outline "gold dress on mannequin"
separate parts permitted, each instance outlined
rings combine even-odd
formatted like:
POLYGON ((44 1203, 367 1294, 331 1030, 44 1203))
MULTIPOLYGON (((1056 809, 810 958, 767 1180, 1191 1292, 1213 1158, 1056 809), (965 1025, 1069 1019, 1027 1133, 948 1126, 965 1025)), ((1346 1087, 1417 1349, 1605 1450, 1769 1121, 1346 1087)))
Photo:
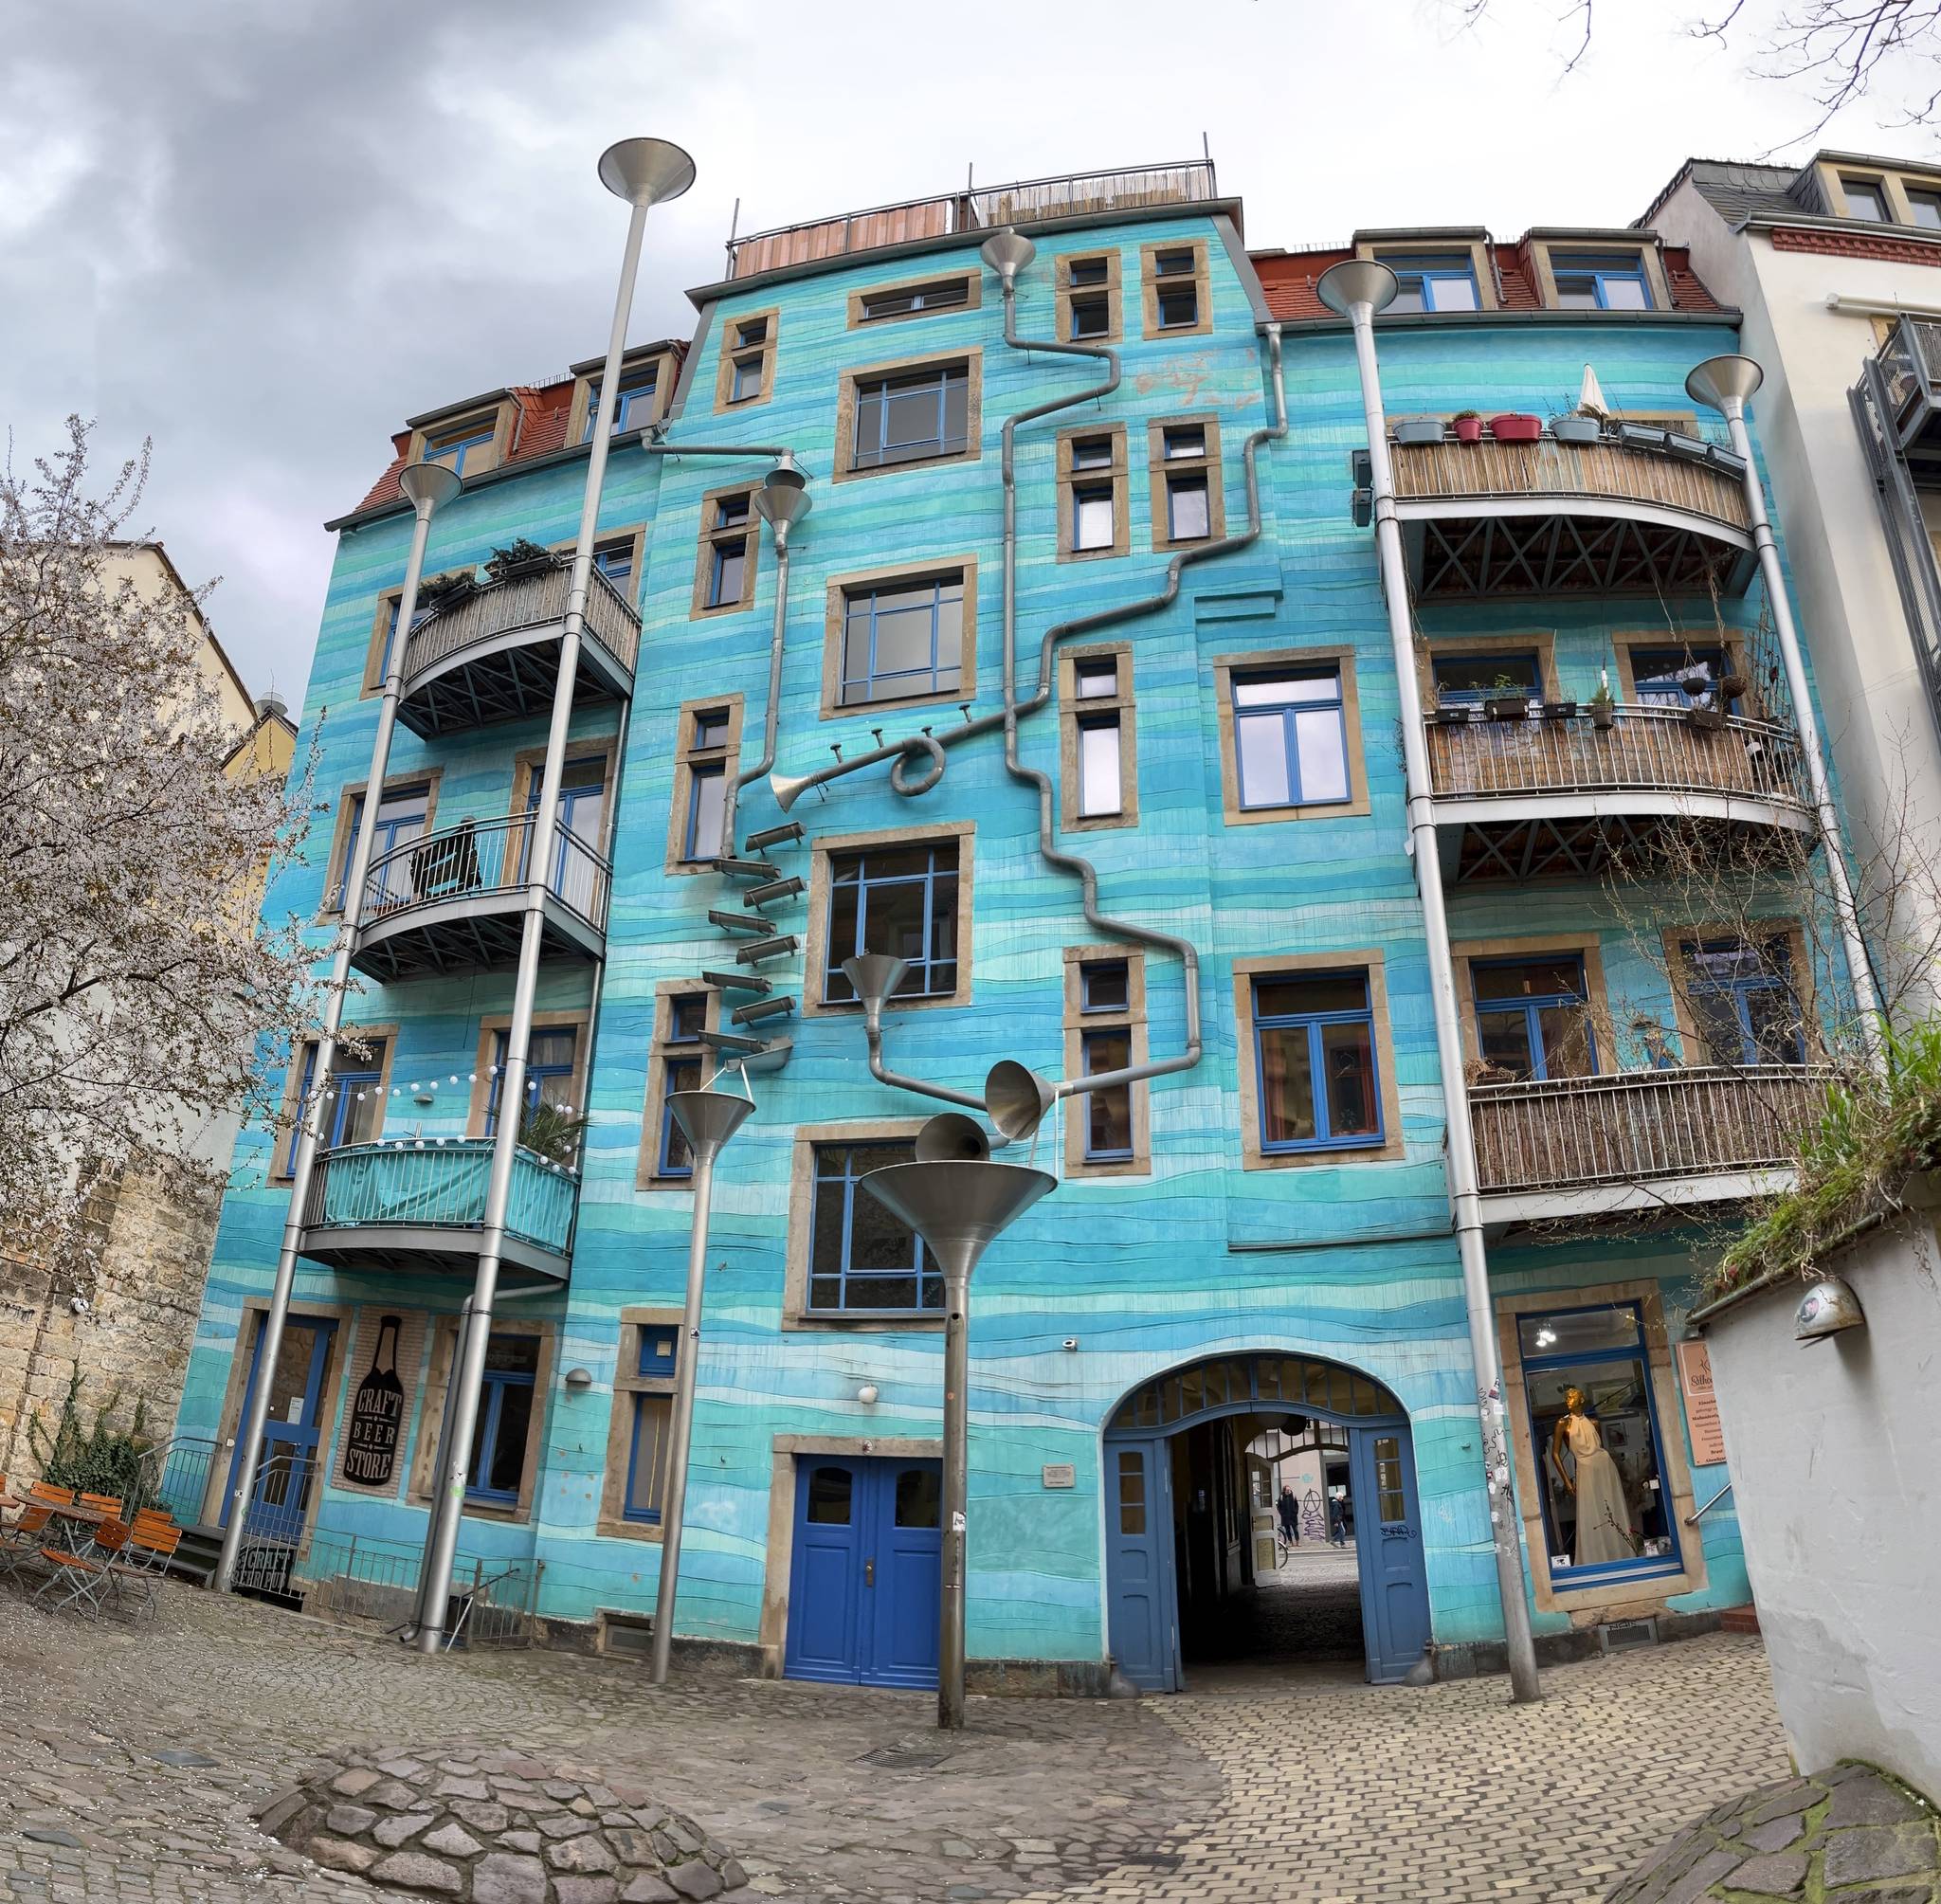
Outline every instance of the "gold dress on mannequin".
POLYGON ((1634 1559, 1638 1550, 1630 1535, 1629 1513, 1618 1466, 1604 1446, 1598 1425, 1586 1415, 1572 1411, 1558 1423, 1558 1438, 1567 1441, 1574 1464, 1574 1495, 1577 1508, 1574 1564, 1583 1566, 1634 1559))

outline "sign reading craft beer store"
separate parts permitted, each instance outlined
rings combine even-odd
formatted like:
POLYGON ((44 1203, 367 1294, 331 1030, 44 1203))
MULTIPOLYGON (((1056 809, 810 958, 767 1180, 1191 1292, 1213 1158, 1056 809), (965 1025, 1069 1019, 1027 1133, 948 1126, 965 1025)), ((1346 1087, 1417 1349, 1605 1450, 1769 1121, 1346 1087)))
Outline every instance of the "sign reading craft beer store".
MULTIPOLYGON (((338 1468, 341 1482, 352 1487, 388 1492, 395 1488, 406 1407, 405 1383, 399 1372, 405 1319, 396 1314, 375 1314, 366 1310, 361 1318, 357 1363, 363 1365, 343 1429, 338 1468)), ((415 1357, 405 1366, 415 1369, 415 1357)))
POLYGON ((1707 1342, 1696 1340, 1675 1344, 1694 1462, 1699 1466, 1722 1463, 1727 1458, 1707 1342))

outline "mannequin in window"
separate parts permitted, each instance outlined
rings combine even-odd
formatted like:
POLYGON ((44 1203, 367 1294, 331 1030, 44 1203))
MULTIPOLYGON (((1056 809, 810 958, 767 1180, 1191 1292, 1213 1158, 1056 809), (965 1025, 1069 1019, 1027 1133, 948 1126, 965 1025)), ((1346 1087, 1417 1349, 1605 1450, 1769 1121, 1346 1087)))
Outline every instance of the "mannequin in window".
POLYGON ((1550 1449, 1551 1463, 1565 1490, 1576 1498, 1575 1566, 1586 1566, 1635 1559, 1638 1550, 1617 1462, 1604 1447, 1601 1432, 1587 1412, 1587 1404, 1582 1389, 1570 1387, 1565 1397, 1566 1413, 1556 1423, 1550 1449), (1572 1463, 1567 1469, 1564 1459, 1567 1445, 1572 1463))

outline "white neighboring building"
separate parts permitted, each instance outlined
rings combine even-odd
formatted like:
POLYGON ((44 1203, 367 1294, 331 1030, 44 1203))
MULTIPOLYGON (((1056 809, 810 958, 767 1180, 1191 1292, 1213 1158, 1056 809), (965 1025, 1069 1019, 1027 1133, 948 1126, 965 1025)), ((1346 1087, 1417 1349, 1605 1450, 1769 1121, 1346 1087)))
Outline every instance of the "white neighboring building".
POLYGON ((1800 168, 1689 159, 1638 223, 1690 249, 1692 266, 1719 298, 1743 309, 1743 348, 1767 373, 1753 408, 1790 562, 1846 811, 1863 852, 1901 817, 1932 843, 1941 823, 1941 586, 1932 536, 1941 531, 1941 460, 1924 471, 1917 433, 1926 420, 1925 379, 1896 356, 1926 342, 1929 361, 1941 375, 1941 173, 1912 163, 1823 151, 1800 168))

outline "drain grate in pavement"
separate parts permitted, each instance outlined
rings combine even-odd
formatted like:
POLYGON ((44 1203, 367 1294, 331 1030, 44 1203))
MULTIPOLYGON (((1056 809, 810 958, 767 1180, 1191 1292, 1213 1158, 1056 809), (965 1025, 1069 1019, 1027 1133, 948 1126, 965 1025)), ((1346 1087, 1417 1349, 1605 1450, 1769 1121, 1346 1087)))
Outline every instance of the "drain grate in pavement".
POLYGON ((221 1762, 215 1758, 197 1750, 186 1749, 167 1749, 154 1751, 152 1755, 159 1762, 172 1767, 185 1768, 213 1768, 221 1762))
POLYGON ((952 1757, 952 1751, 925 1742, 904 1741, 879 1749, 863 1755, 857 1763, 880 1768, 897 1770, 932 1770, 952 1757))

